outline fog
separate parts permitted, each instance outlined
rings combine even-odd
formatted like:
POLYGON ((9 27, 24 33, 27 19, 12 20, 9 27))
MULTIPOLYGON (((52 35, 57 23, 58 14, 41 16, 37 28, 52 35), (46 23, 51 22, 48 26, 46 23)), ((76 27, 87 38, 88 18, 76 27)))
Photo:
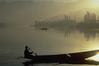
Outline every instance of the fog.
MULTIPOLYGON (((63 1, 57 0, 59 1, 53 0, 29 0, 30 1, 24 0, 25 1, 21 0, 20 1, 18 0, 0 0, 0 22, 3 22, 7 24, 14 25, 28 25, 33 24, 35 20, 44 20, 52 18, 56 16, 65 15, 69 15, 73 17, 79 21, 83 20, 83 16, 86 12, 88 10, 93 11, 98 12, 98 8, 96 11, 93 9, 95 8, 91 8, 89 7, 88 9, 88 6, 84 6, 84 4, 86 4, 85 0, 82 1, 78 0, 61 0, 63 1)), ((62 18, 61 16, 60 18, 62 18)))

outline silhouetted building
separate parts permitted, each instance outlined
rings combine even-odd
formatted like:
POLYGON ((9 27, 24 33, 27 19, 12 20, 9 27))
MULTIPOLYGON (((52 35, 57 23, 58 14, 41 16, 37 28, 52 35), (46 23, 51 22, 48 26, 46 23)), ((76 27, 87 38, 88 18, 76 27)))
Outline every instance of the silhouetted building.
POLYGON ((89 16, 90 16, 89 12, 87 12, 84 17, 84 22, 89 22, 89 16))
POLYGON ((93 22, 94 24, 96 21, 96 14, 95 13, 91 13, 87 12, 84 17, 84 22, 89 23, 93 22))
POLYGON ((66 16, 65 14, 64 19, 65 17, 65 22, 69 22, 71 20, 70 17, 71 16, 66 16))

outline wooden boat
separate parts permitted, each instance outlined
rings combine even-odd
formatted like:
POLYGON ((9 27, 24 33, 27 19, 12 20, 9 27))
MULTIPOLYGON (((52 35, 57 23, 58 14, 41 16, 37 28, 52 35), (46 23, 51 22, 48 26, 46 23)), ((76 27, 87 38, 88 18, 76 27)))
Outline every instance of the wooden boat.
POLYGON ((31 59, 32 59, 32 62, 35 63, 62 63, 75 64, 96 64, 94 65, 99 64, 99 62, 94 61, 90 60, 87 60, 85 59, 95 55, 99 52, 99 50, 94 50, 92 51, 80 52, 72 53, 64 54, 50 55, 40 55, 32 56, 32 55, 26 58, 31 59))

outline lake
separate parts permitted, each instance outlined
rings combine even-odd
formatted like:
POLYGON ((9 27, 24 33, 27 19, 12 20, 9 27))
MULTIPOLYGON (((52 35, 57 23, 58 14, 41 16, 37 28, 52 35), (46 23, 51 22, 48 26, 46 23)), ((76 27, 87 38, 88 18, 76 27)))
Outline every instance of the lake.
MULTIPOLYGON (((39 55, 41 55, 62 54, 78 52, 95 50, 99 49, 99 30, 86 30, 74 29, 68 28, 69 25, 70 27, 72 23, 71 22, 75 23, 79 23, 85 20, 83 19, 86 14, 86 13, 90 13, 92 10, 92 14, 91 12, 92 16, 93 14, 95 11, 97 16, 99 11, 89 0, 88 1, 86 0, 0 0, 0 66, 28 66, 22 63, 28 60, 20 57, 23 57, 24 53, 25 45, 28 45, 31 49, 32 50, 39 55), (62 27, 67 27, 68 29, 61 30, 61 29, 52 28, 48 28, 48 30, 43 30, 35 29, 35 27, 31 27, 30 25, 34 25, 35 22, 43 22, 41 21, 48 22, 53 22, 52 24, 52 25, 57 24, 53 23, 59 21, 57 25, 60 26, 61 23, 62 23, 61 28, 62 27), (63 23, 61 21, 61 20, 64 22, 65 19, 66 21, 71 20, 66 25, 63 23), (90 11, 88 12, 85 11, 90 11), (74 21, 76 22, 73 22, 74 21)), ((37 66, 83 66, 81 65, 63 64, 34 64, 37 66)), ((87 65, 82 65, 85 66, 89 66, 87 65)), ((97 20, 99 21, 98 17, 97 20)), ((94 17, 90 17, 92 18, 94 17)), ((54 27, 56 26, 52 26, 54 27)), ((95 17, 96 19, 96 16, 95 17)))
MULTIPOLYGON (((23 53, 25 48, 25 45, 28 45, 31 49, 32 50, 39 55, 43 55, 44 54, 48 55, 53 54, 60 54, 71 53, 75 52, 86 51, 95 50, 99 48, 99 44, 98 44, 99 39, 99 35, 97 31, 93 31, 91 32, 75 30, 71 31, 70 32, 66 30, 66 31, 57 30, 52 28, 47 30, 48 31, 42 30, 38 30, 33 27, 31 27, 27 25, 23 26, 23 25, 19 26, 10 26, 5 28, 1 28, 0 31, 0 66, 26 66, 21 62, 23 62, 28 60, 21 58, 18 57, 23 57, 23 53)), ((82 66, 80 65, 64 64, 36 64, 36 66, 82 66)), ((87 65, 82 65, 85 66, 89 66, 87 65)))

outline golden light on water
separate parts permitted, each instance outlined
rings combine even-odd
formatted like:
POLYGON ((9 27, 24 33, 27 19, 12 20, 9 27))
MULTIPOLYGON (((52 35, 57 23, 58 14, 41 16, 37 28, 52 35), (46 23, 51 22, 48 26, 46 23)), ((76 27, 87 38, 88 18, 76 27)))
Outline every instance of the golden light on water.
POLYGON ((95 56, 88 58, 88 59, 96 61, 99 61, 99 54, 98 52, 95 56))

